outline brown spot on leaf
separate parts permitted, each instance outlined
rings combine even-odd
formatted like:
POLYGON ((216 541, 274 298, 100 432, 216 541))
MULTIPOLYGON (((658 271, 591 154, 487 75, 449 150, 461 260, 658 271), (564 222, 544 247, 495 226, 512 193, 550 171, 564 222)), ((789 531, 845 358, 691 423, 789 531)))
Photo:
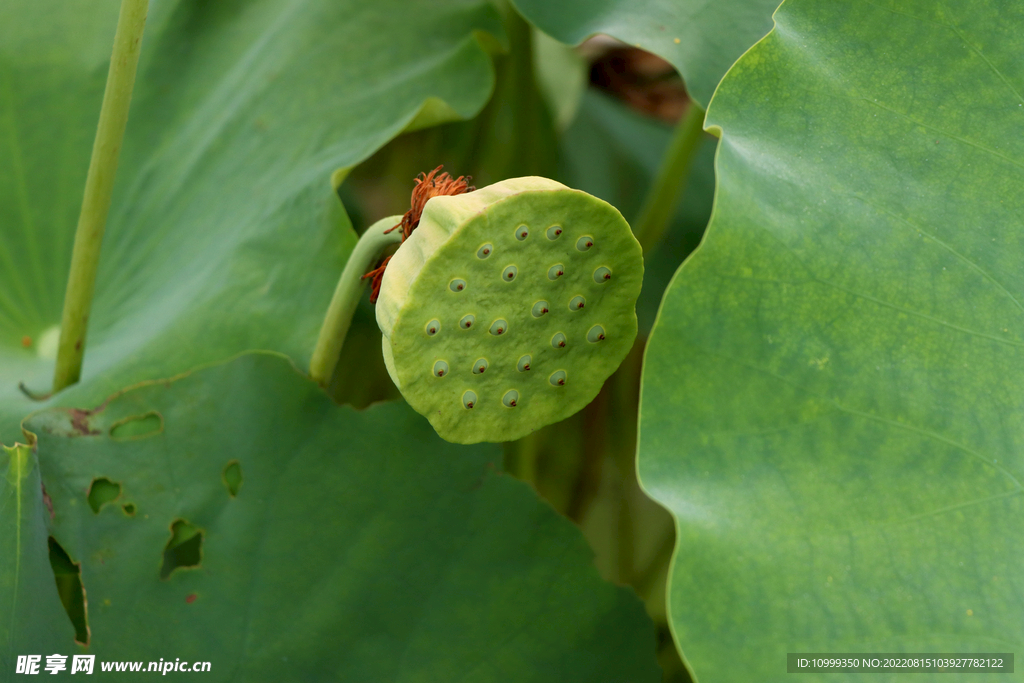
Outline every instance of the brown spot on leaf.
POLYGON ((45 484, 41 484, 43 501, 49 513, 51 521, 55 516, 52 500, 46 491, 45 484))
POLYGON ((71 425, 74 431, 81 435, 95 435, 100 433, 99 430, 94 430, 89 428, 88 419, 95 411, 85 410, 72 408, 68 411, 71 418, 71 425))

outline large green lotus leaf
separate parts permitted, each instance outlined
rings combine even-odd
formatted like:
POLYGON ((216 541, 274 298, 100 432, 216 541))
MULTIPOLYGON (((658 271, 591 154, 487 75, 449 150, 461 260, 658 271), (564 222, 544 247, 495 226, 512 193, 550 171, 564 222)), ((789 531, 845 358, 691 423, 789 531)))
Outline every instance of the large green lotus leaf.
MULTIPOLYGON (((678 273, 663 303, 645 358, 638 463, 643 483, 678 518, 679 540, 670 586, 670 616, 679 643, 700 681, 785 681, 786 652, 1020 652, 1024 647, 1022 542, 1024 455, 1024 371, 1018 360, 1024 344, 1024 192, 1024 71, 1019 38, 1024 29, 1024 5, 994 0, 920 1, 792 0, 776 12, 776 29, 741 59, 719 86, 707 122, 721 131, 716 205, 705 241, 678 273)), ((861 680, 835 675, 812 680, 861 680)))
POLYGON ((673 65, 683 77, 690 93, 699 102, 706 105, 724 74, 739 57, 771 28, 771 14, 778 4, 777 0, 560 0, 512 0, 523 15, 543 31, 565 43, 576 44, 595 34, 607 34, 661 56, 673 65))
MULTIPOLYGON (((100 266, 82 385, 58 399, 63 403, 94 400, 138 379, 165 376, 251 348, 277 349, 305 364, 340 268, 355 239, 329 183, 332 170, 360 162, 401 130, 474 114, 485 103, 494 82, 490 60, 479 39, 480 32, 502 33, 498 15, 486 0, 360 3, 353 0, 236 0, 205 2, 164 0, 153 2, 100 266)), ((38 392, 49 388, 71 245, 117 17, 117 0, 16 0, 0 6, 0 438, 9 443, 16 437, 18 420, 33 407, 17 390, 19 380, 38 392)))
MULTIPOLYGON (((36 502, 25 520, 24 554, 39 555, 44 521, 73 561, 79 563, 88 601, 89 649, 100 660, 156 661, 161 657, 211 661, 212 680, 493 681, 658 681, 652 626, 635 594, 600 580, 582 536, 523 484, 500 472, 500 448, 449 445, 403 403, 378 404, 362 412, 337 405, 281 356, 257 352, 171 380, 146 383, 123 392, 91 411, 53 408, 28 418, 25 428, 36 434, 39 469, 53 508, 52 522, 36 502), (179 521, 202 535, 191 562, 168 572, 165 550, 179 521), (106 479, 120 496, 103 504, 87 495, 97 479, 106 479)), ((42 628, 54 615, 25 609, 17 615, 20 628, 42 628)), ((69 620, 60 615, 66 638, 57 653, 77 652, 69 620)), ((33 596, 40 603, 56 594, 51 573, 48 588, 33 596)), ((4 660, 14 654, 4 642, 4 660)))

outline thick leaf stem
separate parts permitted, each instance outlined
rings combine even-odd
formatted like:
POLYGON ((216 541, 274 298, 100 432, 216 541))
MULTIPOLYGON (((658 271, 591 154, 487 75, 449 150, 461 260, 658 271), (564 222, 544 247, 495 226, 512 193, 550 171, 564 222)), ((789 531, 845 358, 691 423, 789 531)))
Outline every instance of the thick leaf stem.
POLYGON ((384 233, 401 221, 402 216, 391 216, 378 221, 368 228, 358 241, 342 273, 322 325, 310 365, 310 377, 324 387, 329 383, 338 361, 354 313, 367 282, 362 276, 374 266, 388 246, 401 242, 402 233, 399 229, 386 234, 384 233))
POLYGON ((657 244, 666 229, 689 174, 693 159, 703 139, 703 126, 705 111, 692 101, 683 118, 677 126, 656 177, 645 199, 638 218, 634 224, 634 233, 646 253, 657 244))
POLYGON ((82 205, 76 232, 65 298, 53 388, 57 392, 77 382, 80 377, 102 240, 109 210, 119 156, 127 121, 148 7, 148 0, 122 0, 103 101, 86 181, 82 205))

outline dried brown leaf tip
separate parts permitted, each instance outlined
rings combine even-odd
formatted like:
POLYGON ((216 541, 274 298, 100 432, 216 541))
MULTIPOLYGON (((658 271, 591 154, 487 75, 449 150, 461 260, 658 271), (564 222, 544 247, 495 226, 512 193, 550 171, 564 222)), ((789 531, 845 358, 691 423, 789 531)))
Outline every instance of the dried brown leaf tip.
MULTIPOLYGON (((404 242, 418 226, 427 201, 435 196, 454 196, 474 191, 476 187, 469 185, 472 177, 464 176, 453 178, 446 172, 439 173, 443 167, 442 164, 428 173, 421 173, 414 179, 415 185, 411 195, 410 208, 404 215, 398 224, 386 231, 387 234, 400 228, 402 232, 402 242, 404 242)), ((384 258, 379 267, 364 275, 363 279, 372 278, 370 301, 375 304, 379 295, 382 278, 391 256, 384 258)))

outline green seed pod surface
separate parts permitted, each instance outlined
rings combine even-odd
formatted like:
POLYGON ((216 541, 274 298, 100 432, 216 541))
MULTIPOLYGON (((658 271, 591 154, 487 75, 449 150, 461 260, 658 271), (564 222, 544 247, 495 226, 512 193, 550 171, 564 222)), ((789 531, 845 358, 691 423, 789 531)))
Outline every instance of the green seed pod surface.
POLYGON ((468 194, 434 197, 427 202, 418 227, 388 262, 376 307, 388 372, 410 405, 428 419, 441 437, 459 443, 512 441, 576 413, 592 400, 629 351, 637 333, 635 305, 643 279, 642 249, 618 210, 601 200, 542 177, 508 179, 468 194))

